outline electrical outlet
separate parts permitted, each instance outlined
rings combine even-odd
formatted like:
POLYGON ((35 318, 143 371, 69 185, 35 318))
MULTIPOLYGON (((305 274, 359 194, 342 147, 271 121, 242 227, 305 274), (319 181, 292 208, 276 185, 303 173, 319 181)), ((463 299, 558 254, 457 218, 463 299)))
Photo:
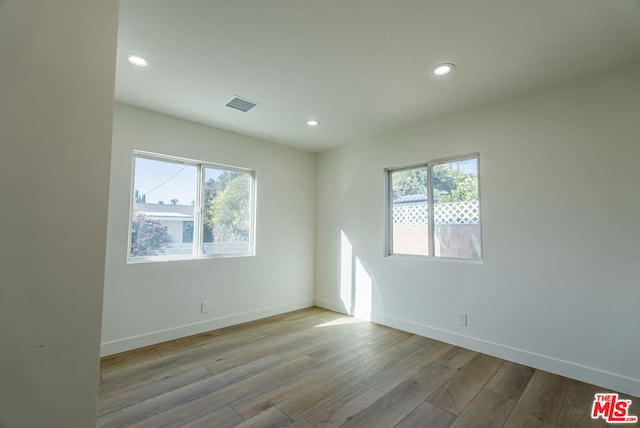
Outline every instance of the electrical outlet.
POLYGON ((467 314, 464 312, 458 312, 457 317, 457 322, 459 326, 467 326, 467 314))
POLYGON ((201 303, 201 313, 207 313, 209 312, 210 304, 208 300, 203 300, 201 303))

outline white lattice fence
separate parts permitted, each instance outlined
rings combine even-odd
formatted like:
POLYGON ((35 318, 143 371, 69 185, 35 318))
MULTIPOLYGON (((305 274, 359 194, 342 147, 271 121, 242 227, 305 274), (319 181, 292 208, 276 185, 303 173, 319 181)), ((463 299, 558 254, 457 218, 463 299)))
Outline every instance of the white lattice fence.
MULTIPOLYGON (((472 201, 469 202, 439 203, 434 206, 435 224, 479 224, 479 205, 478 201, 472 201)), ((428 220, 428 207, 426 201, 415 201, 417 202, 393 203, 393 225, 418 225, 427 224, 428 220)))
POLYGON ((426 201, 424 202, 417 202, 393 204, 393 226, 402 225, 418 225, 427 224, 428 220, 428 210, 426 201))
POLYGON ((480 220, 479 217, 479 205, 478 201, 473 201, 469 202, 464 202, 444 203, 436 204, 434 208, 435 224, 478 224, 480 220))

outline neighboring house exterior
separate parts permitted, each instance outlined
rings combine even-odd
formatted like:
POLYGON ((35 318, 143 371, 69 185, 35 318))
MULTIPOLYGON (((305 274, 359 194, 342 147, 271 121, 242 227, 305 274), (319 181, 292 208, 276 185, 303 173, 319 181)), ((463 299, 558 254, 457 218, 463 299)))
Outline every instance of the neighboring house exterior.
POLYGON ((193 243, 194 219, 194 207, 190 205, 157 204, 151 203, 135 203, 135 210, 146 215, 152 219, 162 221, 167 227, 171 240, 172 244, 193 243))

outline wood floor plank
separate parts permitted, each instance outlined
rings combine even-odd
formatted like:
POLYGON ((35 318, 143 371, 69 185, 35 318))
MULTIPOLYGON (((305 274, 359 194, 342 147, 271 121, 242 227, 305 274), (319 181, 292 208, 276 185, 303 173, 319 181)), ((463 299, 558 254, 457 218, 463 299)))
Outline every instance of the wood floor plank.
POLYGON ((462 428, 472 426, 478 428, 488 428, 501 427, 505 422, 516 403, 516 399, 507 398, 506 396, 484 389, 478 393, 451 425, 451 428, 462 428))
POLYGON ((288 426, 292 421, 290 418, 276 407, 271 407, 248 419, 243 422, 235 426, 238 428, 254 428, 258 427, 263 428, 276 428, 288 426))
POLYGON ((242 418, 229 406, 225 406, 221 408, 197 419, 180 426, 182 428, 229 428, 237 426, 239 423, 243 422, 242 418))
POLYGON ((204 416, 212 411, 230 404, 247 396, 267 390, 275 383, 285 381, 290 377, 294 377, 317 365, 316 361, 307 356, 298 360, 287 362, 260 373, 199 397, 182 403, 168 410, 148 418, 149 427, 160 428, 172 428, 185 421, 189 421, 204 416))
POLYGON ((278 403, 279 408, 283 409, 296 420, 303 413, 309 410, 309 406, 313 406, 326 401, 327 396, 337 393, 336 390, 347 389, 356 384, 391 365, 405 353, 404 349, 396 345, 406 340, 407 334, 403 332, 399 334, 395 331, 385 331, 385 334, 372 339, 368 344, 358 347, 357 351, 347 352, 343 355, 327 363, 327 365, 334 365, 334 370, 327 376, 313 384, 300 383, 290 396, 281 396, 282 401, 278 403), (335 363, 339 363, 346 358, 346 364, 336 367, 335 363), (355 355, 357 359, 350 359, 355 355))
POLYGON ((355 324, 349 324, 338 327, 333 327, 334 330, 338 330, 340 334, 344 334, 343 340, 334 340, 337 338, 334 334, 332 343, 325 344, 320 348, 308 353, 308 355, 321 361, 326 361, 334 357, 353 350, 358 349, 377 347, 381 344, 388 346, 391 342, 396 343, 402 343, 405 339, 414 336, 408 333, 398 334, 397 330, 385 328, 371 328, 372 324, 368 323, 359 323, 355 324))
POLYGON ((478 353, 474 351, 463 348, 458 347, 454 347, 446 353, 439 358, 440 362, 452 368, 459 369, 466 365, 469 361, 475 357, 478 353))
POLYGON ((324 329, 325 334, 313 340, 305 341, 301 341, 297 343, 293 343, 289 346, 278 351, 282 357, 289 360, 298 358, 304 355, 308 355, 320 360, 326 361, 332 357, 320 358, 321 355, 314 355, 314 353, 318 354, 328 348, 342 344, 342 346, 348 346, 355 341, 355 336, 347 331, 343 331, 336 333, 328 329, 324 329))
MULTIPOLYGON (((321 405, 315 405, 311 404, 307 409, 303 416, 298 416, 296 422, 288 426, 294 428, 325 426, 330 426, 337 427, 343 424, 351 417, 357 414, 372 404, 385 394, 372 387, 361 382, 353 387, 335 395, 329 395, 327 400, 323 401, 321 405)), ((289 412, 286 408, 282 410, 295 419, 295 412, 289 412)))
POLYGON ((507 361, 489 381, 485 387, 486 389, 502 395, 508 398, 515 399, 519 398, 529 382, 535 371, 535 369, 507 361))
POLYGON ((356 366, 366 363, 368 357, 362 352, 346 353, 326 362, 317 364, 314 368, 287 379, 279 383, 275 383, 270 387, 249 395, 242 399, 231 403, 234 409, 245 419, 250 417, 265 409, 272 407, 292 397, 296 397, 304 391, 311 388, 315 385, 335 376, 339 376, 347 372, 356 366))
POLYGON ((100 368, 102 375, 106 378, 108 378, 110 373, 129 367, 135 366, 138 363, 146 364, 158 358, 162 358, 162 354, 158 351, 157 346, 148 347, 137 349, 127 352, 126 355, 120 354, 113 355, 102 358, 100 364, 100 368))
POLYGON ((361 350, 361 358, 343 366, 341 370, 335 371, 333 375, 312 385, 302 385, 301 389, 277 404, 280 409, 296 420, 311 409, 322 404, 331 397, 337 395, 341 392, 349 389, 370 377, 372 373, 382 371, 406 352, 400 347, 395 345, 371 355, 365 350, 361 350))
MULTIPOLYGON (((340 394, 344 391, 354 387, 361 383, 361 376, 345 376, 338 374, 308 387, 304 387, 294 390, 295 393, 290 395, 281 395, 272 399, 271 401, 278 401, 277 406, 294 420, 298 419, 303 415, 316 408, 321 406, 333 397, 340 394)), ((380 395, 384 395, 380 391, 380 395)))
POLYGON ((195 369, 202 366, 204 361, 215 361, 216 355, 223 354, 227 350, 236 350, 247 344, 254 344, 265 337, 254 332, 250 332, 234 337, 230 335, 216 336, 214 343, 202 344, 198 346, 186 346, 182 352, 172 351, 166 354, 156 350, 157 354, 148 360, 132 361, 130 365, 123 367, 119 370, 106 372, 104 376, 105 383, 101 388, 100 392, 103 396, 107 396, 113 391, 134 384, 145 382, 152 382, 167 376, 195 369))
POLYGON ((450 379, 435 392, 427 401, 434 405, 447 411, 453 414, 459 415, 462 411, 498 370, 503 365, 504 361, 497 358, 481 354, 477 354, 450 379))
POLYGON ((394 345, 407 337, 407 333, 397 334, 393 330, 384 329, 382 334, 376 334, 369 344, 365 346, 359 344, 340 355, 319 365, 312 370, 290 379, 267 390, 256 393, 238 402, 233 402, 233 407, 245 418, 249 417, 266 408, 277 405, 281 408, 286 408, 289 415, 295 418, 300 415, 298 406, 302 399, 308 404, 318 397, 319 390, 322 397, 328 389, 338 387, 349 388, 359 382, 366 377, 388 365, 406 351, 394 345), (345 379, 340 377, 348 374, 345 379))
POLYGON ((328 311, 318 308, 309 308, 277 315, 243 324, 240 326, 253 330, 257 330, 269 335, 280 334, 285 334, 300 330, 305 330, 332 321, 344 318, 346 315, 328 311))
POLYGON ((569 379, 567 381, 568 385, 562 407, 559 414, 557 426, 564 427, 602 427, 607 426, 606 422, 602 419, 595 420, 591 418, 591 412, 592 406, 596 393, 609 392, 606 389, 575 380, 569 379))
MULTIPOLYGON (((220 372, 214 375, 220 388, 232 384, 237 383, 255 375, 262 374, 273 368, 278 369, 287 362, 278 355, 269 355, 249 361, 246 363, 228 370, 220 372)), ((307 364, 306 359, 301 359, 305 365, 307 364)), ((310 361, 308 364, 312 364, 310 361)))
POLYGON ((609 426, 602 418, 596 420, 592 419, 590 413, 592 408, 577 408, 564 403, 561 408, 557 419, 556 427, 569 428, 596 428, 609 426))
MULTIPOLYGON (((196 349, 203 346, 210 346, 214 344, 219 344, 223 341, 227 341, 230 339, 235 341, 240 339, 240 335, 230 335, 223 330, 214 330, 177 339, 176 340, 168 341, 153 345, 161 355, 166 356, 173 353, 178 353, 182 354, 186 351, 196 349)), ((251 333, 258 336, 260 334, 254 331, 251 333)))
POLYGON ((554 427, 558 419, 568 385, 568 379, 563 377, 546 372, 536 371, 521 396, 505 424, 505 428, 515 428, 554 427))
POLYGON ((454 346, 440 342, 434 342, 423 345, 423 348, 415 351, 404 358, 400 358, 391 366, 381 370, 366 380, 368 384, 384 392, 388 392, 392 390, 408 378, 420 370, 429 363, 435 360, 450 350, 454 346))
POLYGON ((208 360, 206 367, 213 373, 218 373, 248 362, 255 359, 275 354, 291 362, 307 355, 303 353, 298 354, 295 358, 284 356, 282 351, 287 349, 300 343, 311 343, 318 340, 325 332, 314 330, 307 332, 293 332, 289 335, 269 337, 255 341, 247 346, 239 346, 233 349, 217 354, 208 360))
POLYGON ((376 427, 385 428, 392 427, 401 421, 429 396, 456 373, 456 369, 434 362, 429 364, 424 368, 345 423, 342 427, 376 427))
POLYGON ((287 325, 295 329, 304 329, 319 322, 324 319, 334 319, 344 317, 344 315, 315 307, 306 308, 285 313, 273 315, 268 317, 246 322, 221 329, 226 333, 235 334, 239 331, 249 330, 254 331, 259 331, 263 329, 268 329, 272 326, 277 327, 287 325))
POLYGON ((133 384, 130 388, 124 389, 117 394, 113 394, 100 400, 98 407, 98 415, 101 416, 160 395, 168 391, 187 386, 212 375, 204 366, 196 369, 164 378, 155 382, 145 383, 138 385, 133 384))
POLYGON ((372 339, 365 345, 361 348, 371 355, 375 355, 378 353, 395 346, 401 343, 407 339, 407 338, 413 336, 409 333, 393 330, 386 334, 372 339))
POLYGON ((333 343, 327 344, 321 348, 309 353, 308 355, 313 358, 319 361, 327 361, 342 354, 353 351, 366 344, 367 341, 363 339, 354 339, 346 342, 337 343, 333 343))
POLYGON ((591 409, 596 393, 605 393, 610 392, 606 389, 575 380, 567 379, 568 384, 565 399, 566 404, 573 407, 580 408, 591 409))
POLYGON ((438 343, 443 343, 432 339, 416 335, 413 335, 408 338, 397 345, 409 351, 417 351, 423 348, 427 345, 438 343))
POLYGON ((400 422, 395 428, 413 428, 418 427, 441 428, 449 427, 451 423, 455 420, 456 416, 425 401, 424 401, 403 419, 400 422))
MULTIPOLYGON (((139 392, 135 390, 124 395, 123 400, 117 400, 118 404, 122 404, 132 394, 136 394, 127 402, 130 406, 147 401, 153 403, 159 399, 166 404, 161 410, 166 411, 172 402, 166 399, 166 394, 170 394, 173 391, 177 391, 188 397, 196 397, 200 394, 188 386, 199 385, 201 389, 205 387, 204 392, 219 390, 232 383, 236 384, 242 380, 257 374, 263 373, 267 369, 281 365, 285 361, 276 355, 273 355, 254 361, 220 374, 213 375, 205 369, 208 375, 204 375, 203 372, 198 371, 202 376, 181 388, 178 387, 177 382, 170 382, 160 381, 148 392, 146 383, 139 392)), ((120 407, 127 416, 121 416, 121 420, 126 419, 132 420, 138 417, 134 411, 120 407)), ((106 405, 111 401, 107 400, 106 405)), ((144 408, 144 404, 139 405, 144 408)), ((102 412, 103 416, 107 412, 102 412)), ((175 403, 179 404, 180 400, 175 403)))
POLYGON ((189 421, 230 403, 231 401, 258 389, 268 387, 276 379, 294 375, 303 371, 318 363, 312 359, 308 357, 298 360, 284 363, 251 377, 229 385, 227 378, 223 376, 222 384, 218 375, 213 376, 179 389, 173 390, 161 395, 108 414, 99 419, 98 427, 119 427, 146 419, 152 421, 150 426, 161 427, 171 427, 180 422, 189 421))

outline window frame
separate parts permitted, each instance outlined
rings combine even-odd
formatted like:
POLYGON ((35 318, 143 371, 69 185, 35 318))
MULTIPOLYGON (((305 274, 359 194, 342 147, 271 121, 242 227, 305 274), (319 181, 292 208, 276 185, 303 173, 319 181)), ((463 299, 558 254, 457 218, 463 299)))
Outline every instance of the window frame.
POLYGON ((480 162, 480 153, 476 152, 463 155, 442 158, 394 167, 384 168, 385 201, 385 242, 384 257, 399 257, 455 261, 469 263, 477 263, 482 262, 484 258, 484 254, 482 234, 482 216, 480 162), (432 173, 432 168, 435 166, 455 162, 465 161, 475 159, 477 164, 478 194, 478 221, 480 231, 479 258, 469 258, 442 256, 435 255, 435 217, 434 213, 435 209, 432 173), (427 168, 427 190, 428 212, 427 236, 428 242, 428 255, 397 253, 393 251, 393 185, 392 174, 396 172, 417 169, 420 168, 427 168))
POLYGON ((256 171, 252 169, 204 161, 140 150, 133 150, 132 159, 129 199, 127 246, 127 264, 189 260, 211 259, 237 257, 250 257, 255 256, 256 216, 256 196, 257 192, 256 179, 256 171), (136 173, 135 168, 136 158, 168 162, 196 167, 195 197, 193 227, 193 250, 191 254, 178 254, 143 256, 131 256, 133 224, 133 210, 135 206, 134 198, 136 173), (204 202, 205 172, 207 168, 244 173, 251 177, 250 186, 250 214, 249 249, 245 252, 219 253, 206 254, 203 250, 204 242, 204 202))

